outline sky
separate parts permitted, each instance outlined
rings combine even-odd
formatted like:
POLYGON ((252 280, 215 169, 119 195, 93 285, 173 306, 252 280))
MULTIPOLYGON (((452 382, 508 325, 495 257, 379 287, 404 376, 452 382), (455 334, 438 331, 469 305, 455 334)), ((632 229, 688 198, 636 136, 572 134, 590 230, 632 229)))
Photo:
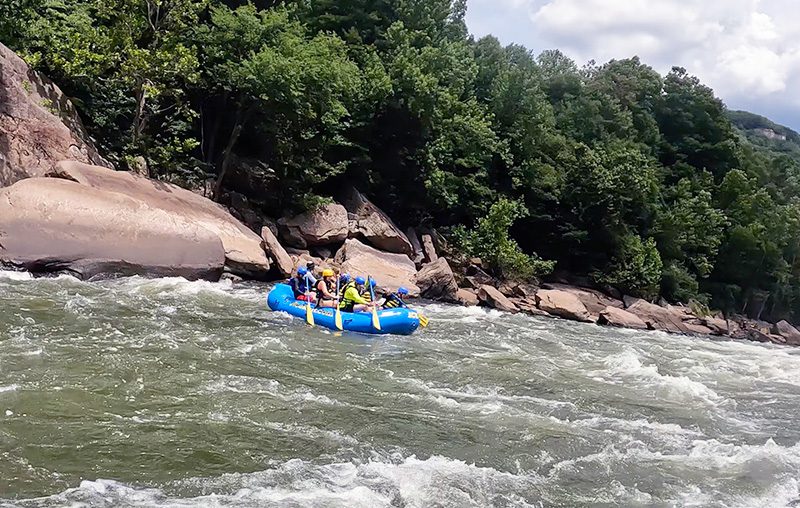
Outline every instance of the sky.
POLYGON ((716 92, 731 109, 744 109, 764 116, 800 132, 800 0, 468 0, 467 26, 476 37, 493 33, 503 44, 519 43, 538 53, 546 49, 559 49, 581 65, 592 59, 601 64, 609 60, 639 56, 642 61, 664 74, 674 66, 684 67, 716 92))

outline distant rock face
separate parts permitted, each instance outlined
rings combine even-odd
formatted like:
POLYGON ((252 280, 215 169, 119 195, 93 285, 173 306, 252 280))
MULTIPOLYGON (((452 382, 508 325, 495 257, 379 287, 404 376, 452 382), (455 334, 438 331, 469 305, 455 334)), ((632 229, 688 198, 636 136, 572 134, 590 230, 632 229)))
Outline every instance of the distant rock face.
POLYGON ((68 159, 104 166, 111 166, 98 153, 85 130, 75 108, 59 88, 46 78, 31 70, 27 64, 7 47, 0 43, 0 188, 25 178, 42 176, 53 168, 57 161, 68 159))
POLYGON ((46 178, 29 178, 0 190, 0 263, 35 272, 68 271, 82 278, 88 278, 99 274, 112 275, 182 276, 191 279, 217 280, 222 273, 225 262, 225 251, 218 235, 183 215, 146 205, 141 201, 121 193, 100 189, 90 189, 74 181, 46 178))
POLYGON ((345 207, 348 212, 356 217, 349 235, 353 237, 362 237, 370 244, 381 250, 413 256, 414 249, 408 237, 394 223, 387 215, 356 189, 351 189, 345 201, 345 207))
POLYGON ((342 271, 355 276, 373 276, 380 287, 394 292, 401 286, 407 288, 411 296, 419 296, 421 290, 414 282, 417 273, 415 265, 406 255, 400 254, 383 252, 366 245, 355 239, 348 239, 336 255, 335 260, 336 264, 340 266, 342 271))
POLYGON ((320 246, 334 244, 342 242, 348 237, 348 218, 346 209, 341 204, 328 204, 311 211, 289 218, 283 218, 278 221, 279 232, 286 243, 291 246, 303 249, 312 246, 320 246))
POLYGON ((220 239, 225 250, 226 266, 230 272, 249 278, 264 279, 270 267, 270 263, 262 246, 262 239, 238 221, 219 205, 206 198, 169 183, 152 180, 127 172, 115 171, 104 168, 69 161, 59 163, 47 174, 53 177, 71 180, 93 190, 87 194, 99 190, 111 192, 127 196, 139 202, 140 206, 161 210, 175 215, 202 228, 215 235, 220 239))
POLYGON ((424 265, 417 274, 415 280, 420 289, 422 297, 438 300, 453 302, 458 301, 458 286, 451 268, 445 258, 440 258, 435 262, 424 265))

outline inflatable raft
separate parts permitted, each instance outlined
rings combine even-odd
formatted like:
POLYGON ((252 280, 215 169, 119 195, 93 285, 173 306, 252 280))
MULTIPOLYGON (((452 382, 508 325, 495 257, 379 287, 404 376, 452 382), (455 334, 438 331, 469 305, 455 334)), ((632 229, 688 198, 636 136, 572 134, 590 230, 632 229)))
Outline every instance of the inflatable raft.
MULTIPOLYGON (((384 334, 411 335, 420 325, 419 314, 414 310, 403 308, 378 310, 381 329, 377 330, 372 325, 371 313, 359 313, 341 312, 343 330, 369 334, 384 334)), ((277 284, 267 297, 267 304, 272 311, 284 311, 305 321, 306 303, 295 299, 289 284, 277 284)), ((315 325, 326 327, 332 330, 336 330, 334 318, 334 308, 315 308, 313 312, 315 325)))

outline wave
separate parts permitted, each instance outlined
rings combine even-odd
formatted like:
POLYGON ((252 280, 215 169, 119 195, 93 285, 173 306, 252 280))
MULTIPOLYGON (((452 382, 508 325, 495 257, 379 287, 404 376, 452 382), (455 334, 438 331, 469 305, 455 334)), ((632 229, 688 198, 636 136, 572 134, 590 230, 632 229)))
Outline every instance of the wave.
POLYGON ((459 507, 512 506, 521 508, 539 506, 538 477, 524 473, 514 474, 439 456, 422 459, 395 454, 363 461, 319 463, 294 458, 271 469, 254 473, 228 474, 214 478, 199 478, 177 481, 159 488, 130 486, 113 480, 102 479, 81 482, 79 486, 51 496, 7 503, 0 506, 30 508, 69 505, 76 506, 109 507, 115 506, 172 508, 192 506, 238 506, 283 507, 287 506, 375 508, 405 506, 409 508, 435 506, 459 507))

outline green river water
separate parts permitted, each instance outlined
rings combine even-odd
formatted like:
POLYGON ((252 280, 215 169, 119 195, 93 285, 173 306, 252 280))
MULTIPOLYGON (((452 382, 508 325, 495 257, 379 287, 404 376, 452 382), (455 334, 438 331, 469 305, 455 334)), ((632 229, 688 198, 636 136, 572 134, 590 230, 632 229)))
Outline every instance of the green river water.
POLYGON ((0 507, 232 506, 239 507, 726 506, 746 507, 800 506, 800 349, 627 331, 471 308, 426 304, 431 327, 410 337, 372 338, 308 328, 302 321, 265 309, 267 286, 136 278, 83 282, 67 276, 40 280, 21 273, 0 272, 0 507))

